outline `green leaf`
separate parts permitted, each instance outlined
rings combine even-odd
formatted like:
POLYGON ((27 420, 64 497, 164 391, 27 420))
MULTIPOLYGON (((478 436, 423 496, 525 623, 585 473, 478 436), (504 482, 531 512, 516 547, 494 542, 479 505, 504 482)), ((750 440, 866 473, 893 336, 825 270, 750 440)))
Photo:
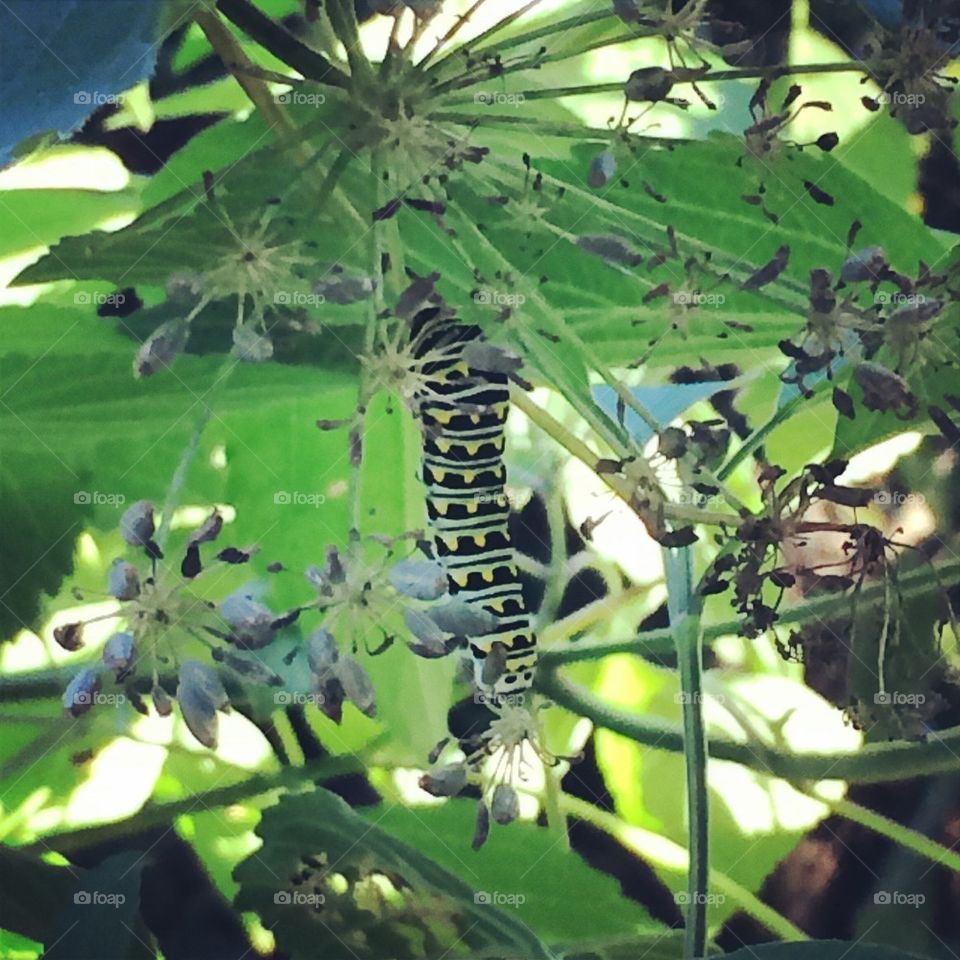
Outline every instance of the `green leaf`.
POLYGON ((54 922, 58 913, 70 899, 78 885, 78 877, 74 870, 43 862, 39 857, 0 844, 0 914, 6 927, 39 942, 52 942, 54 922))
POLYGON ((623 896, 617 883, 611 876, 592 869, 576 854, 561 848, 547 830, 521 820, 502 828, 494 827, 482 849, 475 853, 469 849, 476 812, 475 804, 466 800, 452 800, 436 807, 415 809, 397 806, 367 814, 389 833, 433 858, 437 863, 464 878, 477 891, 487 893, 494 904, 499 897, 512 905, 505 908, 547 940, 574 940, 587 931, 599 937, 662 929, 641 906, 623 896))
POLYGON ((148 944, 151 936, 139 917, 141 873, 145 864, 144 854, 139 849, 109 856, 98 865, 84 872, 78 889, 73 896, 73 903, 60 914, 55 929, 46 942, 47 947, 44 957, 50 960, 136 960, 155 957, 155 952, 148 944))
POLYGON ((335 957, 427 956, 451 951, 451 957, 470 951, 486 955, 515 955, 532 958, 550 958, 550 952, 514 912, 476 901, 473 888, 424 854, 352 810, 342 799, 324 790, 288 797, 265 812, 258 831, 264 846, 236 869, 234 876, 242 887, 234 902, 240 910, 256 910, 275 931, 279 948, 294 958, 335 957))

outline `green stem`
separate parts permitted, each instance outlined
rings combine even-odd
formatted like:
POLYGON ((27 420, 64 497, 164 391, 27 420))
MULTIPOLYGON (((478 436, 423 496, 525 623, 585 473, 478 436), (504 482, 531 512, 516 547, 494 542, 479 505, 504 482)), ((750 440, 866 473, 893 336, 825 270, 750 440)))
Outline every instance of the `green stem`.
MULTIPOLYGON (((538 405, 522 390, 512 390, 511 397, 513 404, 521 410, 538 426, 573 456, 595 472, 600 458, 584 443, 571 433, 546 411, 538 405)), ((700 523, 736 527, 743 521, 736 515, 703 510, 693 505, 676 504, 664 501, 662 505, 662 513, 665 518, 676 520, 682 523, 700 523)), ((636 486, 622 475, 603 472, 598 474, 605 484, 626 503, 634 509, 636 486)))
POLYGON ((162 551, 165 547, 174 512, 178 503, 183 485, 198 451, 202 436, 214 413, 214 402, 225 387, 230 376, 239 363, 235 357, 229 356, 219 368, 214 382, 203 399, 204 406, 176 468, 167 491, 162 510, 161 523, 155 539, 162 551))
MULTIPOLYGON (((841 780, 866 783, 908 779, 919 776, 960 770, 960 726, 935 732, 924 742, 896 742, 866 745, 855 752, 827 753, 791 753, 754 741, 742 742, 721 736, 713 736, 707 745, 710 758, 735 762, 754 770, 788 780, 841 780)), ((579 716, 585 717, 597 725, 648 746, 680 752, 684 749, 682 727, 659 718, 627 713, 611 707, 581 687, 571 683, 549 668, 538 670, 537 687, 548 698, 579 716)))
POLYGON ((684 953, 685 960, 692 960, 705 954, 707 933, 707 907, 709 860, 709 807, 707 785, 707 744, 702 708, 702 668, 700 622, 700 604, 693 587, 693 551, 687 548, 662 550, 667 588, 667 599, 670 627, 675 636, 680 679, 690 858, 688 877, 684 953))
POLYGON ((340 758, 326 758, 297 767, 285 767, 275 772, 256 774, 237 783, 194 794, 177 801, 160 804, 150 802, 134 815, 124 820, 46 836, 23 848, 29 852, 43 853, 54 850, 68 857, 75 852, 106 843, 114 843, 119 840, 159 826, 167 826, 180 816, 248 801, 255 797, 271 791, 292 789, 363 769, 362 759, 355 756, 340 758))
POLYGON ((360 41, 353 0, 329 0, 326 7, 334 31, 345 49, 353 80, 362 81, 371 85, 375 82, 375 74, 371 64, 367 57, 360 41))
MULTIPOLYGON (((443 49, 447 44, 451 42, 476 11, 484 4, 487 0, 474 0, 470 7, 463 13, 459 15, 453 26, 448 29, 445 34, 438 38, 435 44, 423 57, 417 65, 420 70, 426 70, 427 63, 443 49)), ((499 22, 496 28, 500 28, 499 22)))
MULTIPOLYGON (((680 875, 688 869, 689 857, 688 852, 668 838, 627 823, 615 815, 602 810, 583 800, 565 794, 561 804, 568 813, 597 827, 616 839, 623 845, 664 872, 680 875)), ((709 870, 709 882, 720 894, 731 899, 745 912, 757 920, 771 932, 786 941, 802 941, 808 939, 805 933, 727 875, 717 870, 709 870)))
MULTIPOLYGON (((850 61, 822 64, 800 65, 784 65, 769 67, 750 67, 711 72, 697 78, 696 83, 718 82, 734 80, 757 79, 765 77, 774 78, 786 75, 802 75, 847 72, 865 72, 863 65, 850 61)), ((550 99, 577 96, 614 93, 622 94, 624 89, 624 81, 619 81, 564 87, 542 88, 517 93, 527 100, 550 99)), ((610 43, 619 42, 630 38, 611 38, 610 43)))
POLYGON ((250 0, 217 0, 217 7, 228 20, 275 56, 311 80, 332 86, 345 87, 349 86, 349 78, 319 53, 306 46, 285 28, 258 9, 250 0))
MULTIPOLYGON (((278 138, 288 143, 292 142, 295 129, 281 104, 275 99, 266 83, 254 75, 256 68, 251 62, 233 33, 227 28, 217 13, 205 10, 195 13, 195 19, 212 47, 230 73, 261 115, 268 127, 276 132, 278 138)), ((302 159, 307 160, 308 156, 300 144, 302 159)))
POLYGON ((828 798, 811 786, 800 786, 795 784, 797 789, 827 806, 835 813, 851 821, 866 827, 894 841, 931 861, 960 873, 960 853, 950 849, 922 834, 887 817, 845 798, 837 799, 828 798))
MULTIPOLYGON (((613 640, 592 641, 586 640, 550 646, 551 642, 572 636, 609 617, 610 604, 627 602, 644 594, 650 588, 644 586, 631 588, 613 598, 603 598, 562 620, 548 626, 540 635, 548 647, 540 655, 541 665, 551 668, 574 662, 599 659, 619 653, 633 653, 657 655, 669 652, 672 647, 672 631, 668 628, 647 631, 636 636, 613 640)), ((779 624, 798 623, 814 620, 827 621, 849 608, 849 597, 822 594, 779 609, 779 624)), ((905 599, 928 592, 938 577, 947 583, 960 578, 960 561, 938 565, 935 575, 928 567, 919 567, 899 576, 901 596, 905 599)), ((742 625, 740 620, 728 620, 704 627, 703 638, 708 642, 721 636, 738 636, 742 625)), ((874 583, 863 586, 857 605, 868 605, 884 602, 884 583, 874 583)))
MULTIPOLYGON (((610 143, 612 132, 608 129, 588 127, 574 122, 549 121, 533 118, 528 115, 510 115, 487 112, 485 108, 483 112, 472 113, 452 110, 438 110, 430 113, 427 118, 436 122, 444 122, 473 127, 480 127, 493 125, 520 126, 527 132, 538 135, 571 138, 583 141, 594 139, 599 143, 610 143)), ((625 135, 629 143, 652 147, 670 147, 680 143, 690 142, 689 138, 675 137, 656 137, 630 133, 625 135)))
MULTIPOLYGON (((649 594, 650 588, 647 583, 627 588, 612 596, 605 596, 579 609, 561 620, 547 624, 540 632, 540 640, 548 646, 564 639, 575 636, 599 622, 610 619, 620 608, 634 601, 642 599, 649 594)), ((549 656, 551 665, 555 666, 567 661, 563 656, 552 657, 558 647, 541 653, 541 657, 549 656)), ((658 631, 651 631, 641 636, 646 637, 656 634, 667 639, 672 635, 668 628, 658 631)), ((571 651, 577 649, 579 642, 568 645, 571 651)), ((636 638, 633 639, 634 646, 630 649, 636 650, 636 638)), ((589 659, 575 657, 571 659, 589 659)))
MULTIPOLYGON (((441 70, 458 51, 466 49, 473 55, 481 54, 487 50, 490 45, 484 46, 485 42, 536 7, 543 0, 530 0, 524 6, 498 21, 463 47, 453 49, 434 63, 433 67, 427 70, 428 74, 441 70)), ((514 45, 519 38, 515 37, 501 43, 496 49, 504 49, 509 45, 514 45)), ((521 33, 520 38, 530 36, 521 33)), ((523 42, 522 38, 519 42, 523 42)))

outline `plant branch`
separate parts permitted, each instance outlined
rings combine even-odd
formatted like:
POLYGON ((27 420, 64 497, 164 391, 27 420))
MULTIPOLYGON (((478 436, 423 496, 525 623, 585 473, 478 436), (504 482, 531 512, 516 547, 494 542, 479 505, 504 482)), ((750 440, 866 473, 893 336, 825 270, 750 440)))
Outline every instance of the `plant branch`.
POLYGON ((829 807, 833 812, 865 827, 896 842, 935 863, 960 873, 960 854, 931 839, 923 834, 846 798, 834 799, 826 797, 812 785, 799 786, 795 784, 798 790, 829 807))
POLYGON ((228 356, 218 370, 214 382, 203 399, 204 406, 171 479, 163 505, 160 525, 155 539, 159 547, 163 550, 169 533, 173 515, 179 500, 181 490, 198 451, 203 434, 214 413, 214 402, 225 387, 230 376, 239 363, 236 357, 228 356))
MULTIPOLYGON (((547 136, 571 138, 581 141, 595 140, 599 143, 609 143, 611 135, 610 129, 588 127, 575 122, 547 121, 525 115, 510 115, 483 111, 474 113, 451 110, 438 110, 430 113, 427 118, 438 123, 444 122, 473 127, 480 127, 493 125, 520 126, 527 132, 547 136)), ((691 142, 689 138, 679 137, 660 137, 626 133, 626 139, 631 143, 653 147, 668 147, 681 143, 691 142)))
MULTIPOLYGON (((523 411, 533 422, 576 458, 601 477, 605 484, 636 512, 636 487, 626 477, 598 470, 601 458, 520 389, 512 389, 511 396, 512 403, 523 411)), ((663 517, 685 523, 702 523, 737 527, 743 521, 735 515, 702 510, 694 506, 664 502, 662 506, 663 517)))
POLYGON ((349 77, 333 65, 321 54, 305 45, 284 27, 265 14, 249 0, 217 0, 217 7, 227 19, 272 54, 298 71, 305 77, 320 83, 345 88, 349 86, 349 77))
MULTIPOLYGON (((439 70, 459 51, 466 51, 472 54, 481 54, 489 48, 483 45, 486 41, 508 27, 511 24, 539 5, 542 0, 530 0, 527 4, 498 21, 464 46, 451 51, 439 59, 427 73, 431 73, 439 70)), ((524 42, 515 37, 498 45, 498 49, 503 49, 508 45, 514 45, 518 42, 524 42)), ((519 38, 529 38, 529 34, 519 34, 519 38)), ((556 23, 553 29, 558 29, 561 25, 556 23)))
POLYGON ((329 0, 325 7, 335 33, 345 49, 353 80, 362 80, 368 83, 374 83, 374 72, 360 42, 353 0, 329 0))
MULTIPOLYGON (((856 752, 826 753, 788 753, 757 741, 743 742, 720 736, 711 737, 707 752, 711 758, 739 763, 756 771, 789 780, 840 780, 865 783, 907 779, 936 773, 960 771, 960 726, 933 732, 922 742, 897 742, 866 745, 856 752)), ((658 718, 629 713, 611 707, 583 688, 563 678, 553 669, 540 666, 536 686, 550 700, 604 728, 653 748, 683 752, 683 731, 681 727, 658 718)))
POLYGON ((685 960, 692 960, 705 954, 707 935, 707 903, 709 872, 709 803, 707 787, 707 770, 708 754, 702 706, 701 605, 693 587, 693 551, 688 547, 662 550, 667 590, 667 601, 670 629, 674 632, 681 687, 681 700, 689 843, 689 854, 684 953, 685 960))
MULTIPOLYGON (((280 104, 276 100, 265 83, 255 75, 256 67, 246 55, 241 45, 215 12, 203 10, 196 13, 195 19, 212 47, 225 66, 263 117, 268 127, 276 131, 278 138, 287 143, 291 143, 295 136, 295 127, 280 104)), ((302 159, 309 159, 301 143, 299 148, 302 159)))
MULTIPOLYGON (((602 810, 586 801, 564 794, 561 806, 571 815, 590 823, 616 839, 622 844, 664 872, 680 875, 688 868, 689 852, 670 839, 640 827, 629 824, 614 814, 602 810)), ((709 872, 709 882, 713 888, 736 903, 744 911, 784 941, 802 941, 808 939, 805 933, 730 877, 712 868, 709 872)))
POLYGON ((315 783, 337 776, 362 770, 362 761, 355 756, 339 758, 326 758, 297 767, 285 767, 276 772, 256 774, 237 783, 194 794, 177 801, 159 804, 148 802, 139 812, 124 820, 46 836, 22 849, 29 852, 42 853, 54 850, 68 857, 78 851, 110 842, 160 826, 167 826, 180 816, 244 802, 270 791, 293 789, 309 783, 315 783))
MULTIPOLYGON (((540 665, 550 668, 585 660, 594 660, 620 653, 634 653, 656 655, 670 652, 673 642, 673 632, 668 628, 647 631, 633 637, 614 640, 577 641, 551 646, 552 642, 576 635, 610 616, 617 607, 641 596, 649 590, 648 586, 632 587, 613 597, 602 598, 561 620, 547 626, 541 633, 541 639, 547 648, 540 653, 540 665)), ((843 595, 827 594, 788 605, 778 610, 780 624, 797 623, 813 620, 827 621, 849 607, 849 599, 843 595)), ((960 560, 938 566, 935 573, 924 565, 899 576, 898 582, 901 596, 905 599, 927 592, 938 578, 948 581, 960 578, 960 560)), ((742 624, 740 620, 733 619, 706 626, 703 631, 704 641, 708 642, 719 637, 739 635, 742 624)), ((873 583, 861 587, 858 606, 885 602, 885 584, 873 583)))
MULTIPOLYGON (((792 75, 804 75, 846 72, 864 72, 864 66, 851 61, 804 65, 779 65, 771 67, 749 67, 710 72, 696 78, 698 84, 724 81, 767 78, 774 79, 781 76, 792 75)), ((618 93, 623 94, 624 82, 606 82, 602 83, 563 87, 539 88, 518 93, 526 100, 551 99, 595 94, 618 93)), ((624 38, 615 38, 621 42, 624 38)))

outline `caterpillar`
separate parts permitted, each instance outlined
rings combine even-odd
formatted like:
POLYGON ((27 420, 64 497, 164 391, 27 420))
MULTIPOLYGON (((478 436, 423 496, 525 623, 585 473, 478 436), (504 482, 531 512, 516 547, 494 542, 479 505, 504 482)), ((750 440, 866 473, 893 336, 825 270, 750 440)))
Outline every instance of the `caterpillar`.
POLYGON ((478 692, 495 704, 520 699, 532 683, 537 659, 536 638, 523 597, 514 548, 508 527, 509 505, 504 492, 506 473, 504 464, 505 424, 509 408, 509 376, 497 359, 498 349, 486 343, 480 327, 460 322, 436 295, 410 318, 410 352, 419 370, 411 405, 422 427, 422 480, 425 485, 427 516, 437 558, 445 569, 450 596, 480 606, 496 618, 494 632, 465 638, 473 661, 473 679, 478 692))

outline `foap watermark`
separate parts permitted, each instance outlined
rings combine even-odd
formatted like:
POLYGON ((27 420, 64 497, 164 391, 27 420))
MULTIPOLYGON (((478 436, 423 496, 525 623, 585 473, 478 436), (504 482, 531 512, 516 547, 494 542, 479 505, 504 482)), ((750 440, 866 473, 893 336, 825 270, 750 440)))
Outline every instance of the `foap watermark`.
POLYGON ((681 290, 673 293, 672 297, 674 304, 687 307, 694 306, 720 306, 724 304, 726 300, 725 295, 720 293, 704 293, 700 291, 687 291, 681 290))
POLYGON ((507 495, 502 493, 479 493, 474 496, 474 502, 478 504, 495 504, 501 507, 507 507, 509 503, 507 495))
POLYGON ((702 508, 708 508, 726 502, 723 496, 718 493, 707 494, 692 488, 683 488, 676 494, 676 503, 684 505, 690 505, 702 508))
POLYGON ((726 699, 723 694, 697 693, 679 692, 674 695, 674 702, 681 705, 693 703, 703 704, 711 701, 720 704, 725 703, 726 699))
POLYGON ((473 101, 477 105, 517 106, 525 102, 525 97, 523 93, 509 93, 498 91, 481 90, 474 93, 473 101))
POLYGON ((73 296, 74 304, 83 306, 86 305, 119 307, 123 306, 126 302, 128 294, 122 291, 119 291, 108 294, 95 291, 76 291, 73 296))
POLYGON ((725 894, 697 892, 694 896, 685 891, 675 893, 674 898, 675 902, 681 906, 685 906, 694 904, 703 905, 720 905, 724 903, 726 899, 725 894))
POLYGON ((119 893, 111 893, 100 891, 96 891, 80 890, 75 892, 73 900, 74 904, 84 906, 109 906, 117 908, 124 904, 126 900, 126 895, 119 893))
POLYGON ((923 494, 915 493, 906 493, 899 491, 889 491, 881 490, 876 493, 873 498, 874 503, 883 506, 902 506, 910 504, 922 504, 926 502, 926 498, 923 494))
POLYGON ((127 702, 127 697, 121 693, 105 693, 95 690, 80 690, 74 694, 72 702, 75 708, 99 706, 98 707, 106 706, 119 707, 127 702))
POLYGON ((325 495, 321 493, 315 493, 296 491, 275 491, 273 498, 274 504, 280 506, 308 506, 316 508, 324 504, 326 499, 325 495))
POLYGON ((126 502, 126 498, 124 494, 118 493, 109 493, 98 491, 92 491, 80 490, 73 493, 73 501, 75 505, 111 506, 117 508, 122 507, 126 502))
POLYGON ((275 305, 288 306, 308 306, 312 307, 325 305, 326 299, 324 295, 316 293, 308 293, 301 291, 276 291, 274 295, 273 301, 275 305))
POLYGON ((925 894, 913 893, 907 893, 899 891, 877 891, 874 895, 874 905, 902 905, 915 907, 919 907, 925 903, 926 899, 925 894))
POLYGON ((874 703, 878 705, 909 706, 919 706, 925 703, 927 697, 923 694, 915 693, 906 693, 898 691, 882 691, 874 694, 874 703))
POLYGON ((489 289, 484 289, 476 292, 473 298, 475 303, 489 306, 514 308, 522 306, 526 300, 526 296, 522 294, 499 290, 489 289))
POLYGON ((500 694, 495 696, 488 695, 476 689, 473 696, 474 703, 481 705, 523 707, 527 703, 525 693, 500 694))
POLYGON ((107 105, 116 105, 122 103, 123 99, 123 94, 109 94, 98 91, 92 91, 80 90, 74 92, 73 97, 74 104, 96 107, 107 105))
POLYGON ((923 306, 930 302, 927 297, 920 293, 912 294, 906 294, 898 291, 890 292, 878 291, 874 296, 874 303, 878 305, 907 306, 923 306))
POLYGON ((275 102, 286 105, 301 105, 317 107, 326 103, 326 96, 322 93, 307 92, 296 90, 289 90, 275 95, 275 102))
POLYGON ((310 906, 314 907, 323 905, 325 901, 325 894, 317 893, 313 893, 300 890, 286 891, 275 891, 274 898, 275 905, 292 906, 310 906))
POLYGON ((901 91, 883 91, 875 98, 878 103, 894 107, 905 106, 918 106, 924 104, 926 100, 926 95, 919 93, 908 93, 901 91))
POLYGON ((322 706, 326 702, 323 694, 319 693, 305 693, 286 691, 278 691, 273 695, 274 703, 279 706, 306 705, 322 706))
POLYGON ((508 893, 497 891, 479 891, 474 894, 474 903, 478 905, 507 906, 511 906, 517 908, 521 907, 526 901, 526 896, 518 893, 508 893))

